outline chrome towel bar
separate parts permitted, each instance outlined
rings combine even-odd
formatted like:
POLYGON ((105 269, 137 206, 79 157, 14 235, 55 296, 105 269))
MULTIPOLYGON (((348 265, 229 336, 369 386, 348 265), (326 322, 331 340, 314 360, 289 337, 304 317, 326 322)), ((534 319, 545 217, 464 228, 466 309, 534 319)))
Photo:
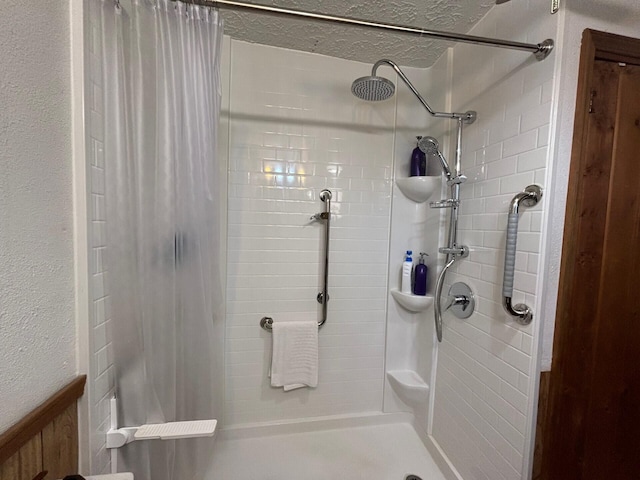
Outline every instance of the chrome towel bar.
MULTIPOLYGON (((331 216, 331 206, 332 192, 327 189, 323 189, 320 193, 319 198, 325 205, 324 212, 318 213, 312 216, 310 220, 325 222, 324 257, 323 287, 322 291, 317 294, 316 301, 322 305, 322 318, 318 323, 318 328, 322 327, 326 322, 327 318, 327 304, 329 300, 328 287, 329 257, 330 224, 331 216)), ((271 332, 274 321, 272 317, 265 316, 260 321, 260 327, 271 332)))
POLYGON ((525 207, 531 207, 536 205, 542 197, 542 188, 537 185, 530 185, 522 192, 515 195, 510 204, 508 219, 504 269, 503 290, 503 306, 508 313, 521 325, 529 325, 533 319, 533 313, 530 307, 525 304, 520 304, 512 305, 512 300, 515 271, 515 263, 519 213, 519 208, 520 204, 525 207))

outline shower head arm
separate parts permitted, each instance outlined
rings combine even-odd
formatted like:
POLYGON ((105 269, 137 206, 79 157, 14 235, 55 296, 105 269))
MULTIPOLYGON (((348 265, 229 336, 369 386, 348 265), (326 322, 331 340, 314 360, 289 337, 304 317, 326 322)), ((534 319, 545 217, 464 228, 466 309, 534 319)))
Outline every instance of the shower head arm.
POLYGON ((391 60, 387 59, 381 59, 375 63, 372 69, 372 76, 376 76, 376 71, 381 65, 386 64, 395 70, 398 75, 429 113, 431 115, 438 118, 463 119, 467 123, 473 123, 475 120, 475 112, 456 113, 442 112, 436 112, 427 102, 417 90, 397 64, 391 60))

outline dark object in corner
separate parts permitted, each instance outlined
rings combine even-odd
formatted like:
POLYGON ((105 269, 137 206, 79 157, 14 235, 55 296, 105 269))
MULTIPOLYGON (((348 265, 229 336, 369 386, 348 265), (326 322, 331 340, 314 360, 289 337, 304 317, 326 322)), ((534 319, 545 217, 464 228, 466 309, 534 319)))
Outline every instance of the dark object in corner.
POLYGON ((65 476, 63 480, 85 480, 85 478, 80 475, 72 475, 68 476, 65 476))

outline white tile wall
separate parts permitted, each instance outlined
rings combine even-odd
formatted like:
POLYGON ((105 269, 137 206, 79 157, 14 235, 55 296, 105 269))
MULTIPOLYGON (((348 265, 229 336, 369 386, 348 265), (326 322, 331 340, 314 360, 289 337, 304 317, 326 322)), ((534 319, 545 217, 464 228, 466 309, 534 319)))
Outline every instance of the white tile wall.
POLYGON ((227 272, 226 385, 225 423, 229 425, 382 410, 382 404, 388 247, 394 132, 395 99, 374 106, 358 100, 349 93, 352 80, 370 71, 370 65, 317 55, 233 41, 231 58, 229 210, 229 243, 227 272), (268 314, 276 320, 319 319, 320 307, 315 298, 319 290, 323 226, 309 221, 311 215, 324 209, 317 196, 324 187, 333 191, 330 254, 330 298, 327 323, 321 330, 319 386, 314 390, 302 389, 289 392, 271 388, 267 376, 270 361, 271 335, 258 327, 259 318, 268 314))
MULTIPOLYGON (((549 155, 547 150, 551 105, 550 95, 554 64, 553 57, 541 63, 526 54, 495 49, 458 45, 453 52, 453 104, 456 111, 471 109, 478 111, 478 121, 465 129, 463 145, 463 169, 470 179, 462 188, 460 241, 470 246, 471 255, 458 265, 449 282, 466 281, 476 293, 476 313, 466 322, 447 314, 444 327, 444 339, 439 348, 433 426, 433 435, 464 478, 494 480, 523 478, 527 413, 529 406, 529 377, 534 374, 532 326, 520 327, 507 317, 501 306, 501 291, 507 211, 510 198, 531 183, 543 184, 549 155)), ((548 1, 531 0, 496 6, 473 30, 473 34, 520 40, 535 43, 556 35, 556 18, 548 14, 548 1)), ((542 204, 522 213, 519 229, 514 301, 535 305, 542 204)))
POLYGON ((105 188, 103 134, 104 134, 101 59, 101 36, 100 15, 101 1, 92 0, 88 2, 87 17, 85 21, 88 50, 86 60, 88 65, 85 107, 88 120, 87 137, 88 156, 90 163, 88 177, 91 200, 89 239, 90 247, 90 266, 92 279, 89 290, 90 299, 93 306, 90 310, 90 320, 93 333, 88 380, 90 429, 91 472, 95 474, 110 473, 110 458, 105 446, 105 434, 109 424, 109 413, 108 402, 114 391, 115 382, 112 361, 112 348, 110 334, 110 301, 106 278, 108 274, 105 262, 106 246, 105 223, 105 188))

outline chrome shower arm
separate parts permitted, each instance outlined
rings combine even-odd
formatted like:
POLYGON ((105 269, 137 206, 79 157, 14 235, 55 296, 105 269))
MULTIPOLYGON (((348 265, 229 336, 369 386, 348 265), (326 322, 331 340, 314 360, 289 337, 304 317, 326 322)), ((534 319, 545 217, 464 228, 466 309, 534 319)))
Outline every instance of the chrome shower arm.
POLYGON ((429 113, 431 115, 438 118, 462 119, 467 123, 472 123, 475 119, 475 112, 456 113, 442 112, 438 112, 433 109, 413 85, 408 78, 396 63, 388 59, 381 59, 375 63, 372 69, 372 76, 376 76, 376 71, 381 65, 386 64, 395 70, 398 75, 429 113))

